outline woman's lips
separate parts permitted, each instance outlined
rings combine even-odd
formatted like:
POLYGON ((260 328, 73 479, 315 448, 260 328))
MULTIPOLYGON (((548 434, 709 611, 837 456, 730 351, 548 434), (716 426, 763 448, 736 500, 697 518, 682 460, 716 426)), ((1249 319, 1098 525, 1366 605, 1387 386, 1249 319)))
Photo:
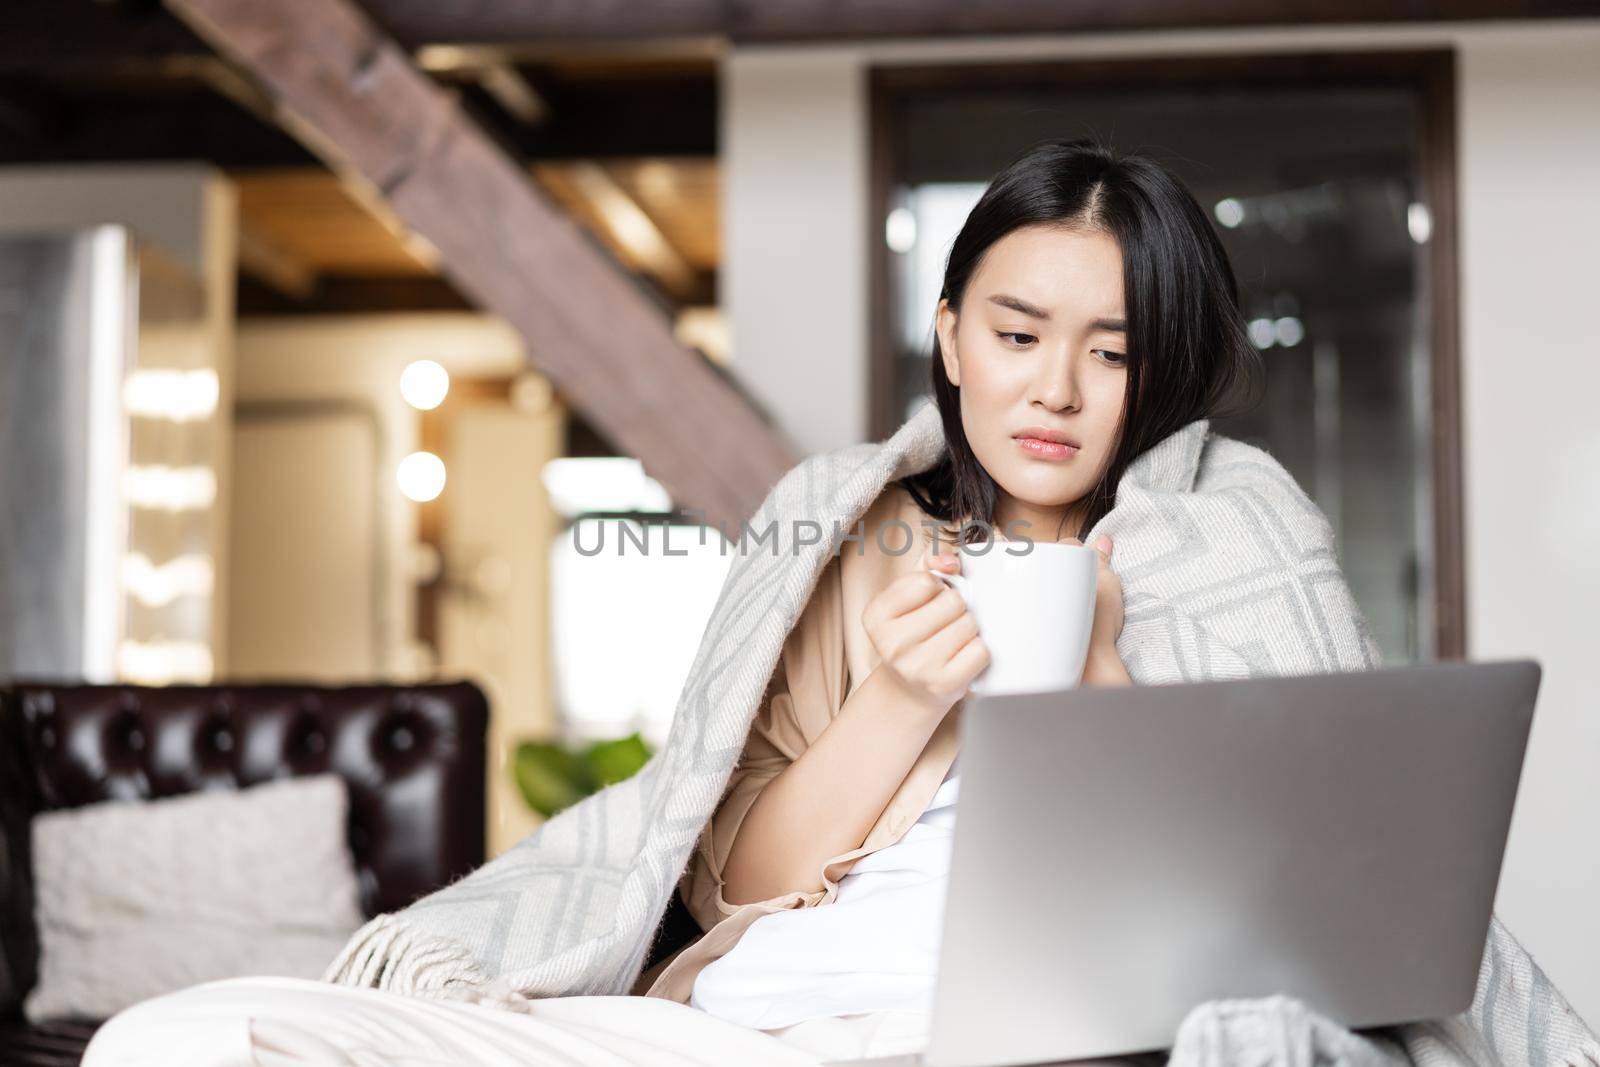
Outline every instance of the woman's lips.
POLYGON ((1078 452, 1077 448, 1067 444, 1048 441, 1036 437, 1019 436, 1014 439, 1024 451, 1038 458, 1050 460, 1064 460, 1070 458, 1078 452))

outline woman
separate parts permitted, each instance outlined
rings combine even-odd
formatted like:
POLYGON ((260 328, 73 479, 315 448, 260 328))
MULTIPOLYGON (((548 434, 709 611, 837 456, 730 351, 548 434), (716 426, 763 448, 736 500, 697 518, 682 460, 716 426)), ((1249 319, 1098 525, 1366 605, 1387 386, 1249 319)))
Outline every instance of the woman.
MULTIPOLYGON (((1077 542, 1115 503, 1116 487, 1130 462, 1182 426, 1220 413, 1248 394, 1258 363, 1244 327, 1231 266, 1202 209, 1160 165, 1076 140, 1034 146, 992 181, 953 243, 936 317, 932 385, 949 448, 937 466, 887 488, 864 518, 861 536, 830 561, 790 638, 730 785, 684 879, 685 900, 708 935, 641 978, 640 988, 821 1051, 856 1051, 864 1033, 874 1053, 916 1048, 924 1039, 958 774, 953 773, 960 701, 990 656, 960 595, 927 572, 959 570, 959 554, 941 551, 945 542, 995 536, 1077 542), (920 555, 894 537, 907 529, 927 532, 920 555)), ((1130 684, 1118 647, 1124 604, 1109 538, 1102 537, 1095 617, 1083 685, 1130 684)))
MULTIPOLYGON (((144 1003, 112 1019, 91 1044, 86 1065, 161 1063, 174 1046, 195 1050, 192 1062, 380 1061, 405 1055, 412 1062, 657 1062, 669 1052, 683 1062, 815 1063, 818 1057, 903 1051, 921 1044, 937 944, 939 901, 958 782, 955 757, 961 699, 989 656, 963 601, 927 571, 959 569, 954 543, 986 536, 1075 541, 1111 509, 1129 464, 1181 428, 1218 413, 1251 381, 1254 366, 1228 261, 1204 214, 1178 182, 1154 163, 1077 141, 1039 144, 994 179, 953 244, 937 314, 933 386, 947 446, 938 464, 888 487, 865 512, 859 534, 831 557, 784 646, 736 768, 680 886, 705 935, 640 977, 636 997, 574 996, 531 1000, 522 1012, 293 979, 240 979, 202 986, 144 1003)), ((1124 596, 1104 538, 1086 685, 1129 684, 1118 650, 1124 596)))

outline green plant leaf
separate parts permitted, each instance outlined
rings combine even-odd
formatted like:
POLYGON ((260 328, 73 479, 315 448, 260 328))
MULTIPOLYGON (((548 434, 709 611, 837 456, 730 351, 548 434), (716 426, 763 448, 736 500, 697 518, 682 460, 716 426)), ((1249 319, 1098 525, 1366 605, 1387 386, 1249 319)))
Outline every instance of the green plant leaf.
POLYGON ((557 742, 530 742, 519 743, 514 753, 512 767, 514 778, 524 798, 533 810, 548 818, 595 791, 598 785, 586 761, 557 742))
POLYGON ((638 731, 624 738, 598 742, 591 746, 584 756, 589 772, 601 788, 625 780, 640 770, 652 756, 652 750, 638 731))

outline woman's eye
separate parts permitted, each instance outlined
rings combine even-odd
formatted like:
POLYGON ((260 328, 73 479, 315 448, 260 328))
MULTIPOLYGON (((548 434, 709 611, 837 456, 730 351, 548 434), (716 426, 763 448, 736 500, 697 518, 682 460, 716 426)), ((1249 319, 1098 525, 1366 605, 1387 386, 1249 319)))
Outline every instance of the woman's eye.
POLYGON ((1108 350, 1096 350, 1101 356, 1104 361, 1113 366, 1121 366, 1125 365, 1127 359, 1126 354, 1108 350))
POLYGON ((1018 347, 1023 347, 1035 340, 1034 336, 1023 333, 1018 333, 997 331, 997 335, 1008 344, 1018 347))

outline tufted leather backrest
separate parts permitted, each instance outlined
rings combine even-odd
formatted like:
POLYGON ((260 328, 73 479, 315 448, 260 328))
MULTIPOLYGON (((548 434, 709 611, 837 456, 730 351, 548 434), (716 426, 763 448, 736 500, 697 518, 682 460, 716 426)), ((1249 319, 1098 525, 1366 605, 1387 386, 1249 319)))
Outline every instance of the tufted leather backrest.
POLYGON ((349 838, 368 916, 396 909, 477 867, 484 860, 486 700, 477 686, 462 682, 411 686, 383 685, 339 687, 280 685, 138 687, 16 683, 0 690, 0 955, 0 1013, 15 1006, 33 983, 37 961, 27 827, 34 813, 109 800, 144 800, 210 789, 235 789, 277 778, 334 772, 347 782, 351 805, 349 838))

